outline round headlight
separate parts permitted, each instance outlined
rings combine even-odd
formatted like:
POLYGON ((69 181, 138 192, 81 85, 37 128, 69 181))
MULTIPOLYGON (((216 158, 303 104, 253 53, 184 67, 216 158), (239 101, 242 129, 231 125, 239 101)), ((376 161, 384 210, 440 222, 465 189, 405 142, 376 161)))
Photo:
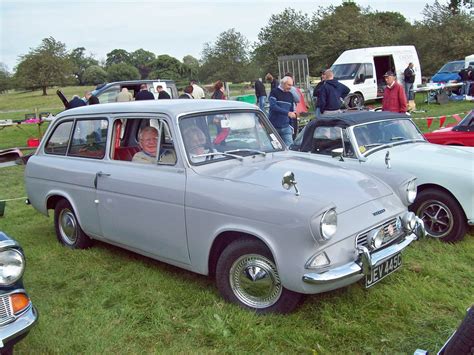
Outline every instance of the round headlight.
POLYGON ((367 240, 369 247, 373 250, 379 248, 383 243, 384 236, 384 232, 383 228, 381 228, 377 229, 371 230, 367 236, 367 240))
POLYGON ((417 181, 413 180, 409 182, 407 188, 407 199, 410 204, 411 204, 415 201, 417 194, 417 187, 416 182, 417 181))
POLYGON ((323 215, 321 219, 320 226, 321 235, 323 239, 328 240, 336 233, 337 227, 337 215, 336 210, 333 209, 326 211, 323 215))
POLYGON ((15 282, 20 279, 23 273, 24 269, 25 262, 22 253, 15 249, 10 249, 6 250, 0 251, 0 284, 6 285, 11 284, 15 282))
POLYGON ((406 212, 402 218, 402 222, 405 229, 405 230, 412 231, 415 229, 416 225, 416 215, 412 212, 406 212))

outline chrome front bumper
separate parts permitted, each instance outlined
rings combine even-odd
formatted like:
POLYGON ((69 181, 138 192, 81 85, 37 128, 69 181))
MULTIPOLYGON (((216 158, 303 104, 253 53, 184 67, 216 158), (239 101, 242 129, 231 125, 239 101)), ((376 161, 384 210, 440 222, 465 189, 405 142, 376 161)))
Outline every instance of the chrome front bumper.
POLYGON ((33 305, 30 305, 30 307, 27 311, 16 318, 13 322, 0 326, 0 351, 8 343, 12 341, 16 338, 29 331, 31 327, 35 324, 38 318, 37 312, 33 305))
POLYGON ((416 226, 411 234, 405 236, 399 243, 391 245, 385 248, 371 254, 366 247, 359 247, 357 260, 323 272, 311 272, 303 275, 302 280, 307 283, 319 285, 323 285, 332 283, 358 276, 362 277, 371 274, 372 269, 376 268, 383 262, 389 258, 399 253, 415 240, 425 236, 425 232, 422 220, 417 217, 417 221, 416 226))

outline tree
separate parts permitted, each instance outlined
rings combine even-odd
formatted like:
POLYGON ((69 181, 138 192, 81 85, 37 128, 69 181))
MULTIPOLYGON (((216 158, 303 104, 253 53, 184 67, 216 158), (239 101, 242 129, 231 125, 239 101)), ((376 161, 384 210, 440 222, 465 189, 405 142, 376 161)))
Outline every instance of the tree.
POLYGON ((311 26, 311 22, 308 15, 290 8, 286 8, 282 13, 272 15, 267 26, 263 27, 258 34, 258 39, 253 54, 253 59, 261 69, 262 74, 270 72, 276 77, 278 73, 277 60, 278 56, 297 54, 307 54, 310 58, 317 46, 316 42, 320 43, 316 38, 312 38, 310 30, 311 26))
POLYGON ((108 67, 114 64, 121 64, 119 63, 131 64, 131 60, 130 62, 131 57, 130 53, 123 49, 114 49, 114 50, 106 54, 106 67, 108 67))
POLYGON ((200 69, 200 74, 201 78, 209 80, 219 80, 235 82, 241 82, 249 78, 245 67, 250 63, 248 50, 249 46, 248 40, 240 33, 233 28, 219 34, 215 43, 205 43, 203 50, 203 64, 200 69))
POLYGON ((146 79, 151 71, 152 70, 151 66, 156 57, 154 53, 147 51, 143 49, 138 49, 130 54, 130 60, 129 58, 130 63, 137 68, 140 73, 141 79, 146 79))
POLYGON ((47 95, 47 88, 56 85, 63 85, 71 75, 71 64, 68 58, 65 44, 55 40, 53 37, 43 39, 39 47, 33 49, 27 54, 21 57, 21 60, 16 69, 15 77, 20 87, 27 88, 42 88, 43 95, 47 95))
POLYGON ((97 65, 92 65, 85 69, 83 76, 83 80, 85 85, 95 85, 106 82, 108 77, 108 74, 104 69, 97 65))
POLYGON ((83 76, 87 68, 93 65, 98 65, 98 61, 91 56, 86 57, 85 52, 85 47, 78 47, 71 51, 69 58, 72 64, 72 68, 73 72, 77 79, 80 85, 84 85, 84 80, 83 76))
POLYGON ((434 74, 439 67, 445 63, 457 59, 462 59, 467 55, 472 54, 472 48, 474 48, 474 38, 471 31, 474 27, 474 18, 465 10, 461 8, 459 14, 453 14, 448 5, 442 5, 436 0, 433 5, 425 5, 423 13, 424 17, 422 21, 415 23, 414 31, 410 34, 409 39, 417 48, 421 61, 421 65, 424 73, 430 75, 434 74))
POLYGON ((6 65, 5 64, 0 62, 0 94, 1 94, 8 90, 12 87, 11 76, 6 65))
POLYGON ((186 74, 188 77, 188 79, 191 79, 197 76, 199 72, 200 66, 199 60, 194 57, 190 55, 187 55, 183 57, 183 64, 185 67, 186 74))
POLYGON ((108 80, 112 82, 116 81, 135 80, 140 79, 140 74, 138 70, 133 66, 129 64, 123 63, 113 64, 107 68, 108 80))
POLYGON ((177 81, 180 80, 185 72, 185 69, 182 63, 177 59, 168 55, 159 55, 156 59, 151 65, 152 70, 147 78, 152 79, 169 79, 177 81))

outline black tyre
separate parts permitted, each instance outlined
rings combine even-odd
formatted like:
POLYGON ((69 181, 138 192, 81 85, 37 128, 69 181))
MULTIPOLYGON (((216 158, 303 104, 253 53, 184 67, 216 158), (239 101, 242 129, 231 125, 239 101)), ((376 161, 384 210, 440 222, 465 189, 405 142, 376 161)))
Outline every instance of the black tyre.
POLYGON ((233 242, 225 248, 218 260, 216 270, 216 282, 219 290, 224 299, 230 302, 235 303, 245 308, 251 309, 259 313, 288 313, 295 309, 301 298, 301 294, 285 289, 281 283, 278 272, 272 256, 267 247, 261 242, 257 240, 249 238, 243 238, 233 242))
POLYGON ((364 105, 364 97, 359 93, 356 93, 348 95, 344 101, 346 106, 351 109, 361 109, 364 105))
POLYGON ((59 242, 72 249, 84 249, 90 247, 92 243, 91 239, 85 234, 80 226, 75 213, 69 202, 63 199, 59 201, 55 207, 54 221, 55 225, 55 231, 59 242))
POLYGON ((467 355, 474 354, 474 305, 468 311, 460 326, 458 328, 452 337, 445 346, 443 353, 445 355, 467 355))
POLYGON ((427 234, 432 237, 438 238, 445 242, 456 242, 462 240, 467 229, 467 221, 463 211, 457 201, 447 193, 443 191, 435 189, 426 189, 419 193, 414 203, 410 208, 418 216, 423 220, 427 234))

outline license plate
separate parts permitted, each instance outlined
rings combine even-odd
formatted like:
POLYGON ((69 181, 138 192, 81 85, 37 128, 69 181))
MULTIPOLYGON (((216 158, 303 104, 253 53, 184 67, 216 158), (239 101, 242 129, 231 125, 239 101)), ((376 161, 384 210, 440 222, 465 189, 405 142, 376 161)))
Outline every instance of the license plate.
POLYGON ((371 274, 366 276, 366 288, 370 287, 379 281, 399 268, 402 264, 401 254, 399 253, 386 260, 382 263, 376 267, 372 269, 371 274))

